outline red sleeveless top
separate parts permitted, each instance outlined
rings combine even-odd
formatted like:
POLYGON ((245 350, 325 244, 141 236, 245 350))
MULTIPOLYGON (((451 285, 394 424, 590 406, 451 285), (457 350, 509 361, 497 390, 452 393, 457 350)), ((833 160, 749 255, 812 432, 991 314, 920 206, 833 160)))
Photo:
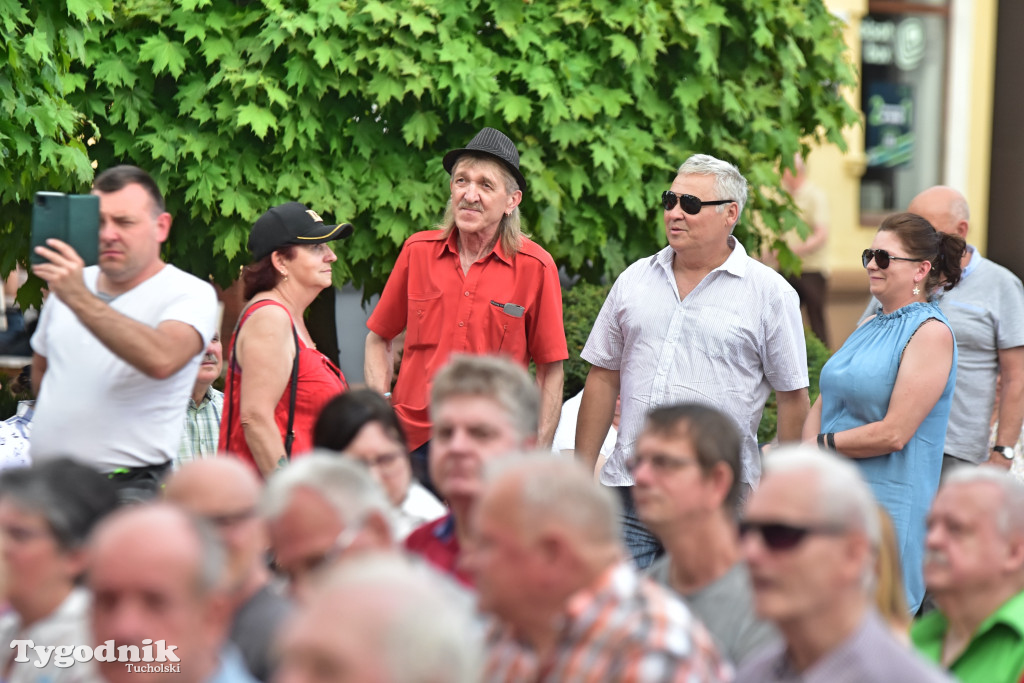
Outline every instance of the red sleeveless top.
MULTIPOLYGON (((298 377, 293 428, 295 436, 292 448, 292 457, 303 455, 312 448, 312 433, 315 422, 322 408, 331 398, 348 389, 347 384, 339 368, 315 348, 307 347, 299 337, 298 368, 298 377)), ((242 369, 232 356, 229 361, 226 383, 218 450, 230 453, 241 459, 259 473, 259 469, 254 460, 245 437, 240 418, 240 402, 242 369)), ((291 370, 289 366, 289 381, 275 409, 275 421, 284 440, 288 422, 291 384, 291 370)), ((281 304, 271 300, 262 300, 250 306, 244 313, 232 337, 229 349, 234 349, 235 339, 245 322, 253 312, 267 305, 275 305, 288 310, 281 304)))

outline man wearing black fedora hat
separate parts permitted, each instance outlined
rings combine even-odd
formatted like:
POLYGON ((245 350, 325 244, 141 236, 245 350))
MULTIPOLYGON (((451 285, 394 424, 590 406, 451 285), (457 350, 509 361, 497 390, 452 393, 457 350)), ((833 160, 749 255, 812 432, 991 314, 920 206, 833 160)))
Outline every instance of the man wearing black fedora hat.
POLYGON ((418 477, 426 479, 426 446, 432 433, 427 401, 432 378, 453 353, 506 355, 525 367, 533 360, 542 394, 539 440, 542 445, 550 444, 560 411, 563 378, 562 361, 568 357, 562 317, 561 295, 557 269, 549 253, 521 233, 519 205, 527 188, 515 144, 500 131, 485 127, 463 148, 454 149, 443 157, 442 165, 450 175, 450 196, 444 216, 437 229, 418 232, 406 241, 379 302, 367 324, 365 379, 369 386, 387 395, 391 391, 392 357, 391 341, 405 329, 406 333, 401 366, 391 399, 408 439, 418 477))

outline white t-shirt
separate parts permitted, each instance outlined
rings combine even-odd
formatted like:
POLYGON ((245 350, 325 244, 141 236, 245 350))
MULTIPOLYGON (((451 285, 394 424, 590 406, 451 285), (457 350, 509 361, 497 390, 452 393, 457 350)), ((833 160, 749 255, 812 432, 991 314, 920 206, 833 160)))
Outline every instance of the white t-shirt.
POLYGON ((406 497, 400 506, 396 509, 394 518, 396 535, 399 542, 403 541, 414 530, 422 525, 440 518, 448 513, 448 509, 429 491, 415 480, 410 486, 406 497))
MULTIPOLYGON (((36 403, 30 452, 34 463, 68 455, 105 471, 163 464, 173 459, 180 441, 185 408, 196 377, 202 353, 212 337, 216 323, 217 298, 211 285, 168 264, 155 275, 109 302, 112 309, 152 328, 167 320, 183 321, 201 333, 203 349, 179 371, 164 381, 148 377, 111 352, 81 324, 76 315, 55 295, 48 297, 31 343, 34 351, 46 358, 47 368, 36 403)), ((84 269, 84 282, 91 292, 97 292, 98 265, 84 269)))
MULTIPOLYGON (((582 389, 579 393, 564 402, 553 439, 552 450, 554 454, 559 455, 563 451, 575 451, 575 437, 579 411, 583 393, 582 389)), ((617 436, 617 429, 611 425, 598 453, 605 458, 609 457, 614 449, 617 436)))

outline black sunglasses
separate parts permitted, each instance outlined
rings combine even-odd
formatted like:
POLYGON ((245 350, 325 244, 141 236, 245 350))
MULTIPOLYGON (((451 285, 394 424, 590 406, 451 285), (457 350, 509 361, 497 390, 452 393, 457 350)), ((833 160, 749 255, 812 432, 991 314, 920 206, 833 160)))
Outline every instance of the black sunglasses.
POLYGON ((707 205, 719 205, 732 203, 736 200, 720 200, 704 201, 695 196, 687 194, 677 194, 671 191, 664 191, 662 195, 662 205, 666 211, 672 210, 678 202, 684 212, 691 215, 697 215, 701 210, 702 206, 707 205))
POLYGON ((873 258, 877 267, 884 270, 888 268, 892 260, 900 261, 921 262, 925 259, 919 259, 891 256, 887 251, 879 249, 865 249, 862 253, 862 263, 865 269, 873 258))
POLYGON ((829 535, 842 533, 846 530, 836 526, 796 526, 783 523, 767 522, 755 522, 745 521, 740 523, 739 530, 741 538, 752 532, 758 533, 766 547, 773 551, 784 551, 793 549, 801 543, 808 534, 822 534, 829 535))

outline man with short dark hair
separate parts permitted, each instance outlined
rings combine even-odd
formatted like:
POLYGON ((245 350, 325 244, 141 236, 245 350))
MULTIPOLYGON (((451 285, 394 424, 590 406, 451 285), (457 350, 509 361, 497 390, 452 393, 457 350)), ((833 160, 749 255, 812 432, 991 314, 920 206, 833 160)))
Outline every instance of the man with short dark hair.
POLYGON ((926 584, 937 609, 925 615, 912 627, 911 638, 920 654, 948 669, 963 683, 1018 682, 1024 674, 1024 484, 1011 475, 991 468, 958 468, 944 480, 929 514, 924 573, 926 584))
POLYGON ((550 255, 521 232, 519 205, 527 189, 515 144, 499 130, 484 128, 463 148, 452 150, 443 158, 443 168, 451 174, 447 210, 438 229, 418 232, 406 241, 367 327, 365 374, 367 386, 382 393, 390 392, 393 365, 391 343, 398 334, 406 330, 402 360, 392 401, 412 450, 414 470, 421 481, 427 481, 426 448, 431 431, 428 390, 434 375, 454 353, 502 354, 527 369, 532 359, 543 398, 538 436, 541 445, 550 445, 558 421, 562 398, 563 374, 562 363, 568 356, 562 317, 561 293, 558 271, 550 255))
POLYGON ((724 655, 737 665, 764 645, 779 638, 771 623, 756 618, 750 576, 739 547, 736 521, 740 471, 740 437, 731 419, 716 409, 693 403, 658 407, 649 413, 634 453, 627 463, 635 481, 634 498, 640 520, 656 535, 667 551, 649 569, 648 576, 677 592, 713 635, 724 655))
POLYGON ((775 449, 766 457, 763 479, 747 505, 741 526, 743 551, 753 582, 757 615, 776 624, 783 640, 748 658, 739 669, 736 683, 791 683, 797 681, 872 681, 929 683, 949 680, 939 671, 901 644, 873 607, 872 592, 877 550, 881 538, 879 514, 872 493, 855 466, 844 458, 803 445, 775 449))
POLYGON ((93 193, 99 197, 99 265, 85 267, 82 258, 66 243, 53 239, 35 250, 48 261, 32 268, 47 283, 50 293, 34 336, 32 380, 37 396, 30 453, 35 462, 68 454, 109 474, 127 498, 152 497, 178 450, 185 406, 197 373, 201 353, 213 336, 218 306, 212 286, 161 261, 160 250, 172 225, 159 190, 150 176, 134 166, 117 166, 99 174, 94 181, 93 193))

